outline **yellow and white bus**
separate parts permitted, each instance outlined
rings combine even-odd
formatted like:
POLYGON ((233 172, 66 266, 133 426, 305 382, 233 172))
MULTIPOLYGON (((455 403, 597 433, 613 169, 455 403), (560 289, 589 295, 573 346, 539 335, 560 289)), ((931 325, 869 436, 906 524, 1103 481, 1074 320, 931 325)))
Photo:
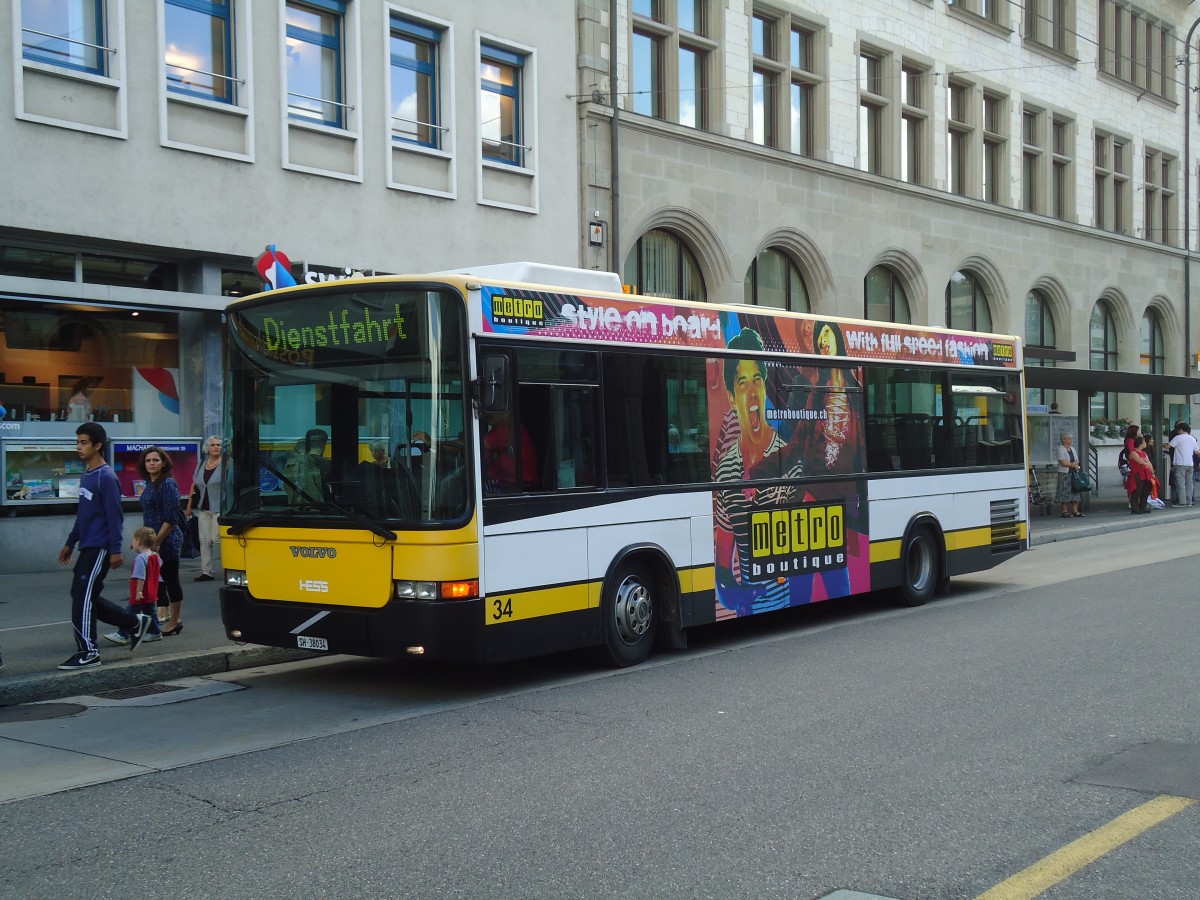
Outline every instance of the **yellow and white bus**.
POLYGON ((789 313, 761 307, 689 303, 624 294, 615 276, 517 264, 452 274, 361 278, 272 291, 231 303, 227 413, 233 463, 222 517, 222 620, 232 640, 330 653, 490 662, 593 646, 616 665, 638 664, 655 646, 684 647, 689 627, 892 587, 906 604, 925 603, 950 576, 989 568, 1028 548, 1021 343, 1017 337, 789 313))

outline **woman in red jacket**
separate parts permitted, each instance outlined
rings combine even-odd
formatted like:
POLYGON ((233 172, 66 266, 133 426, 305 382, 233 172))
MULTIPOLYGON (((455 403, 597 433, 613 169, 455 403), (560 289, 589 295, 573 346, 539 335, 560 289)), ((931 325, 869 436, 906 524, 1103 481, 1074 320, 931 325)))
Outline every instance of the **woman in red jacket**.
POLYGON ((1131 514, 1149 513, 1147 502, 1156 483, 1156 477, 1154 468, 1145 451, 1146 443, 1144 436, 1138 435, 1133 440, 1133 447, 1127 455, 1130 471, 1125 483, 1126 489, 1129 495, 1131 514))

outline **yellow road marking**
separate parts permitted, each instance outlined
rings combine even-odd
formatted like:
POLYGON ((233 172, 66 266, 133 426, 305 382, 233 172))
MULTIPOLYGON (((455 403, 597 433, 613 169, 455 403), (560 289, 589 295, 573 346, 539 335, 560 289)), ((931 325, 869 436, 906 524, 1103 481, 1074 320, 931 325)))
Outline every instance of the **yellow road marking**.
POLYGON ((1028 900, 1037 896, 1128 841, 1194 804, 1195 799, 1162 795, 1133 809, 1055 852, 980 895, 976 900, 1028 900))

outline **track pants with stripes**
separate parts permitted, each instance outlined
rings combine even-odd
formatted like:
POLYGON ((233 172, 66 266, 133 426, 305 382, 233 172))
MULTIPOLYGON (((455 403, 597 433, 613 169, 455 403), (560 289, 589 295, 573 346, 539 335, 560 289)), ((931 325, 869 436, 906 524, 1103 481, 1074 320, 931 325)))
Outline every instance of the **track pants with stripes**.
POLYGON ((119 626, 127 633, 136 628, 138 621, 136 615, 102 596, 103 583, 110 567, 110 556, 108 550, 101 548, 81 548, 74 569, 71 591, 72 601, 72 622, 78 651, 90 653, 97 650, 97 618, 108 624, 119 626))

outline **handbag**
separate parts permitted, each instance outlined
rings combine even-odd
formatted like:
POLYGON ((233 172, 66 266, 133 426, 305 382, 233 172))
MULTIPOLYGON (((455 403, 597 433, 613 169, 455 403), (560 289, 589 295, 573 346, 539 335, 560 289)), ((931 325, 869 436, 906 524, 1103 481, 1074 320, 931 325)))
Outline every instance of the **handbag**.
POLYGON ((200 555, 198 518, 194 515, 186 518, 181 513, 179 525, 183 535, 183 541, 179 553, 180 559, 194 559, 200 555))
POLYGON ((1077 469, 1072 471, 1071 476, 1071 489, 1073 493, 1081 493, 1090 491, 1092 488, 1090 478, 1087 473, 1077 469))

